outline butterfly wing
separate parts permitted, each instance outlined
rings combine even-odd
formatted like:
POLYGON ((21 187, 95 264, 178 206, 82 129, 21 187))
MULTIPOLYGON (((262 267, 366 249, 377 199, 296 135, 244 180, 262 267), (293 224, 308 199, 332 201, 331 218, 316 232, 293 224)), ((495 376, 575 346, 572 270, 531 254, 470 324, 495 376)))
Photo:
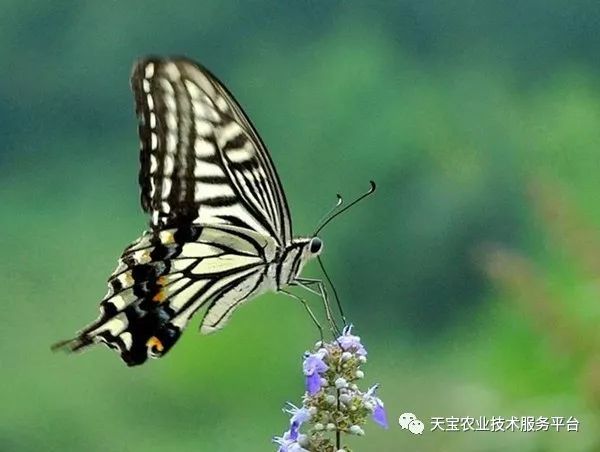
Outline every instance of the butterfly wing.
POLYGON ((151 216, 151 227, 157 229, 194 221, 202 224, 227 223, 248 228, 275 238, 282 247, 291 242, 291 223, 288 206, 277 174, 269 155, 254 128, 233 97, 211 73, 196 63, 183 58, 172 59, 146 58, 135 64, 131 80, 139 122, 141 171, 139 176, 142 206, 151 216))
POLYGON ((74 351, 101 342, 120 352, 122 358, 129 366, 141 364, 149 357, 159 358, 170 350, 194 313, 208 302, 212 302, 203 323, 203 332, 210 332, 221 327, 236 306, 266 290, 268 285, 266 260, 271 259, 275 249, 275 241, 239 227, 190 225, 186 227, 147 232, 124 251, 117 268, 108 281, 109 289, 100 306, 100 317, 77 334, 77 338, 58 344, 74 351))
POLYGON ((194 313, 204 305, 210 304, 200 330, 206 334, 222 327, 237 305, 266 290, 273 289, 267 270, 276 250, 291 243, 291 223, 287 203, 270 157, 255 130, 233 97, 215 77, 199 65, 184 58, 169 59, 147 58, 134 65, 131 81, 135 99, 141 145, 139 178, 142 208, 151 215, 151 230, 126 249, 109 281, 109 292, 101 303, 101 316, 71 340, 56 345, 76 351, 101 341, 120 351, 122 358, 130 365, 143 363, 147 357, 162 357, 173 345, 194 313))

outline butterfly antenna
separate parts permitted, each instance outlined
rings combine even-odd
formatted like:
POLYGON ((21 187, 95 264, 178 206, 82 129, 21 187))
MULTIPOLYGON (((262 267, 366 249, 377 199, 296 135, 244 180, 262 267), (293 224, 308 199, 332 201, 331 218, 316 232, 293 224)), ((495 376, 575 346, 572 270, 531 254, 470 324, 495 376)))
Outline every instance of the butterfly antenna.
POLYGON ((345 328, 347 324, 345 315, 336 289, 329 275, 325 269, 323 262, 320 256, 317 256, 318 263, 329 285, 332 289, 337 306, 345 328))
MULTIPOLYGON (((317 226, 316 231, 317 231, 320 230, 321 226, 327 219, 329 217, 343 204, 343 200, 342 196, 338 193, 337 195, 336 193, 337 199, 337 201, 335 205, 321 218, 317 224, 317 226)), ((315 233, 312 235, 316 235, 316 232, 315 233)))
MULTIPOLYGON (((317 229, 314 234, 315 235, 319 233, 323 228, 335 218, 346 211, 353 206, 376 191, 376 186, 375 182, 371 180, 370 182, 370 186, 369 190, 361 195, 349 204, 343 208, 330 215, 317 229)), ((334 208, 332 211, 336 209, 334 208)))

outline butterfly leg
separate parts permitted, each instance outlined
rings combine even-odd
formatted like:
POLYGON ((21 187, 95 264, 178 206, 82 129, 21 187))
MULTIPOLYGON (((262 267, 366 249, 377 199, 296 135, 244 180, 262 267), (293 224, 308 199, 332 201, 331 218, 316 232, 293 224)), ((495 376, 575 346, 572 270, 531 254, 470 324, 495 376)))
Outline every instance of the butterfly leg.
POLYGON ((301 302, 307 311, 309 315, 319 331, 321 342, 324 342, 323 330, 321 325, 312 311, 308 305, 308 303, 302 298, 291 292, 284 290, 280 290, 280 292, 293 298, 301 302))
MULTIPOLYGON (((341 303, 341 302, 334 284, 333 284, 332 280, 329 275, 325 268, 323 261, 319 255, 317 259, 319 265, 327 281, 333 292, 333 293, 344 327, 348 325, 341 303)), ((321 280, 315 280, 320 281, 321 280)))
POLYGON ((330 305, 329 298, 324 285, 322 281, 317 279, 305 278, 297 278, 293 284, 298 286, 318 296, 322 300, 324 307, 327 319, 331 330, 334 335, 340 335, 341 332, 334 319, 332 314, 330 305), (318 291, 316 291, 310 287, 316 285, 318 291))
MULTIPOLYGON (((319 291, 318 295, 322 298, 327 300, 329 306, 329 300, 328 293, 322 280, 318 279, 310 278, 299 278, 296 280, 307 286, 317 285, 319 291)), ((340 301, 334 286, 332 286, 336 302, 344 327, 348 324, 340 301)), ((310 291, 314 293, 314 291, 310 291)))

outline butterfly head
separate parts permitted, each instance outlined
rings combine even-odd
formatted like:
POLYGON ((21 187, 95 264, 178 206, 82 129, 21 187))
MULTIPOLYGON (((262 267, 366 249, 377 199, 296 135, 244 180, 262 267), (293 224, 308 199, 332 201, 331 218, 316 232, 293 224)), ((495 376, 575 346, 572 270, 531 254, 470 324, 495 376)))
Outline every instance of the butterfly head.
POLYGON ((316 236, 312 236, 314 237, 298 238, 294 240, 296 246, 298 250, 298 257, 303 265, 308 261, 320 255, 323 249, 324 245, 322 240, 316 236))
POLYGON ((295 278, 299 276, 305 264, 309 261, 319 256, 323 249, 323 241, 319 238, 315 236, 311 237, 294 238, 291 245, 286 248, 280 262, 280 268, 278 272, 278 285, 281 286, 291 283, 295 278))
POLYGON ((311 238, 309 244, 308 249, 309 253, 314 257, 318 256, 321 252, 323 247, 323 243, 321 239, 320 238, 315 236, 311 238))

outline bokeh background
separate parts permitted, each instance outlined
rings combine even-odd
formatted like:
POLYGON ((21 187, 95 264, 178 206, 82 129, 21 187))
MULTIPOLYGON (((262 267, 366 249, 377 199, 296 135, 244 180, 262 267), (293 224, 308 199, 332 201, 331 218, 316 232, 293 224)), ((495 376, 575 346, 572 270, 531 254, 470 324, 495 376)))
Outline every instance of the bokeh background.
POLYGON ((147 221, 138 205, 138 141, 128 78, 133 60, 147 53, 188 55, 212 69, 236 94, 270 149, 290 200, 296 234, 309 233, 340 192, 350 197, 366 189, 369 178, 379 182, 378 194, 324 230, 325 259, 352 321, 370 351, 366 383, 379 382, 392 425, 387 431, 370 424, 365 437, 352 441, 356 451, 600 451, 600 67, 600 3, 586 0, 357 2, 348 0, 255 2, 207 1, 53 2, 5 0, 0 1, 0 97, 1 315, 0 451, 274 451, 270 438, 286 429, 287 417, 280 411, 285 401, 299 401, 303 388, 300 357, 318 336, 302 306, 283 296, 264 296, 238 310, 225 330, 210 337, 199 336, 196 321, 167 357, 138 368, 126 368, 114 353, 102 348, 76 357, 50 353, 48 346, 95 318, 105 282, 123 248, 144 229, 147 221), (575 416, 580 422, 579 433, 424 433, 420 438, 401 430, 394 419, 407 410, 426 421, 433 416, 575 416))

